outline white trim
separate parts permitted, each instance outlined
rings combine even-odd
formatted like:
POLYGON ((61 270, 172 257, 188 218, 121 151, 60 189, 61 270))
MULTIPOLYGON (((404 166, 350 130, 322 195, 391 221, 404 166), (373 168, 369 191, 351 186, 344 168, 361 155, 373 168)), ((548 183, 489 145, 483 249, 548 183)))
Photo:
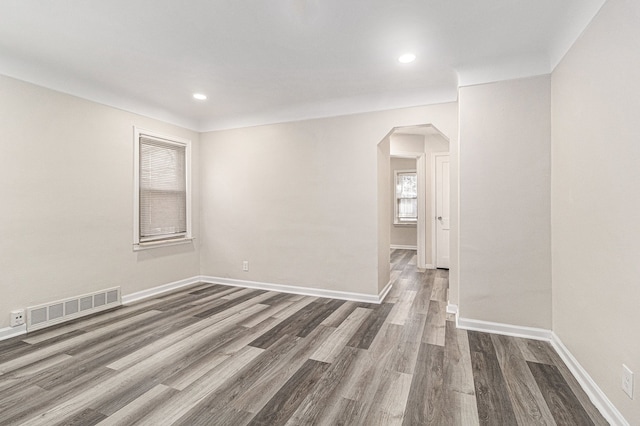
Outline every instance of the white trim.
POLYGON ((457 318, 457 324, 458 328, 469 330, 505 335, 509 336, 526 338, 536 340, 551 341, 552 331, 547 329, 513 325, 465 318, 457 318))
POLYGON ((209 276, 195 276, 189 278, 162 285, 130 294, 122 296, 122 304, 125 305, 162 294, 177 289, 199 283, 219 284, 236 287, 252 288, 287 293, 354 301, 368 303, 380 304, 384 299, 392 287, 392 282, 389 282, 378 295, 338 291, 285 285, 233 279, 209 276))
POLYGON ((413 250, 417 250, 417 246, 411 245, 401 245, 391 244, 390 247, 392 249, 396 249, 413 250))
POLYGON ((449 302, 447 305, 446 309, 446 313, 455 314, 457 317, 458 311, 458 306, 449 302))
MULTIPOLYGON (((399 199, 397 190, 398 178, 399 174, 416 174, 416 181, 418 184, 418 173, 417 169, 398 169, 394 171, 394 188, 393 192, 394 196, 394 218, 393 225, 411 225, 415 226, 419 222, 419 212, 417 218, 416 216, 416 221, 406 222, 398 222, 398 199, 399 199)), ((419 202, 418 196, 416 198, 418 204, 419 202)), ((419 206, 418 208, 418 213, 419 211, 419 206)))
POLYGON ((426 210, 426 155, 423 153, 416 158, 417 176, 418 203, 417 232, 417 268, 426 269, 427 258, 426 253, 426 234, 425 230, 427 221, 428 214, 426 210))
POLYGON ((389 281, 379 294, 378 297, 379 301, 378 304, 382 303, 393 286, 393 282, 391 281, 389 281))
POLYGON ((153 241, 135 244, 134 243, 133 250, 138 251, 151 249, 160 247, 164 247, 185 244, 193 242, 194 238, 180 238, 182 239, 153 241))
MULTIPOLYGON (((613 425, 629 426, 629 424, 623 416, 571 353, 553 331, 545 329, 520 326, 456 317, 457 327, 463 329, 525 338, 550 342, 552 346, 569 369, 591 401, 608 422, 613 425)), ((447 306, 447 312, 449 312, 449 306, 457 306, 451 304, 447 306)))
POLYGON ((604 393, 571 353, 556 334, 552 331, 551 336, 551 344, 559 355, 562 360, 567 366, 582 388, 595 406, 610 424, 617 425, 629 426, 629 424, 623 416, 604 393))
POLYGON ((133 214, 133 241, 134 249, 139 243, 140 226, 139 213, 139 198, 140 178, 139 174, 140 156, 140 134, 144 131, 134 126, 133 128, 134 132, 134 159, 133 163, 134 167, 133 176, 133 205, 134 209, 133 214))
MULTIPOLYGON (((398 158, 411 159, 415 159, 419 157, 422 153, 423 152, 403 151, 394 151, 394 153, 390 153, 390 158, 398 158)), ((391 134, 395 133, 392 129, 391 134)))
POLYGON ((161 294, 167 292, 187 286, 199 283, 201 278, 197 276, 169 283, 133 293, 127 295, 123 295, 121 299, 123 305, 124 305, 150 298, 161 294))
MULTIPOLYGON (((456 314, 457 327, 462 329, 478 331, 539 340, 549 341, 594 405, 611 425, 629 426, 628 422, 566 347, 555 333, 550 330, 477 320, 457 317, 458 305, 448 303, 446 312, 456 314)), ((122 296, 121 300, 123 305, 153 297, 166 292, 202 282, 220 284, 238 287, 253 288, 288 293, 380 304, 392 288, 392 281, 388 283, 378 296, 356 293, 257 282, 205 276, 195 276, 190 278, 158 286, 153 288, 122 296)), ((0 341, 27 334, 26 324, 16 327, 9 327, 0 329, 0 341)))
POLYGON ((15 327, 8 327, 0 329, 0 341, 24 335, 27 333, 26 328, 26 324, 15 327))
MULTIPOLYGON (((259 282, 232 279, 207 276, 196 276, 165 284, 148 289, 121 296, 121 304, 126 305, 146 299, 154 297, 167 292, 203 282, 214 284, 219 284, 237 287, 251 288, 288 293, 345 300, 368 303, 380 304, 384 299, 391 289, 393 285, 391 281, 383 288, 378 295, 320 289, 259 282)), ((26 334, 26 324, 16 327, 9 327, 0 329, 0 340, 4 340, 26 334)))
POLYGON ((184 241, 192 239, 192 229, 191 206, 192 202, 191 163, 191 141, 186 139, 151 131, 134 126, 134 188, 133 194, 134 196, 133 204, 134 208, 133 217, 133 243, 134 251, 178 244, 184 241), (183 146, 185 147, 185 175, 186 197, 186 234, 183 238, 174 241, 170 240, 165 240, 157 241, 155 245, 151 242, 141 243, 140 238, 139 207, 140 184, 139 180, 140 176, 140 137, 143 135, 151 139, 157 139, 166 143, 183 146))
POLYGON ((436 265, 430 264, 425 264, 423 269, 438 269, 434 266, 436 265))
POLYGON ((311 296, 328 298, 369 303, 380 304, 382 300, 391 287, 391 284, 387 284, 383 290, 377 295, 330 290, 308 287, 303 287, 242 280, 209 276, 200 276, 200 281, 213 284, 219 284, 238 287, 258 289, 311 296))

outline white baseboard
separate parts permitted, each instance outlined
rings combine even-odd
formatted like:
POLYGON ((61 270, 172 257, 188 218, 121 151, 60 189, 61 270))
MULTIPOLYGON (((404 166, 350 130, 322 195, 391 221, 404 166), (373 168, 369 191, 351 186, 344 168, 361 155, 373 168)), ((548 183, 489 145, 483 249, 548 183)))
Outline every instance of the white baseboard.
POLYGON ((519 337, 537 340, 551 341, 552 335, 552 330, 506 324, 457 317, 457 324, 458 328, 469 330, 519 337))
POLYGON ((121 300, 123 305, 129 304, 138 301, 157 296, 157 295, 187 286, 195 284, 201 281, 199 276, 195 276, 190 278, 189 278, 158 286, 148 289, 122 296, 121 300))
POLYGON ((329 298, 352 301, 380 304, 382 300, 391 287, 390 283, 377 295, 321 289, 317 288, 302 287, 278 284, 242 280, 209 276, 199 276, 201 282, 248 288, 311 296, 329 298))
MULTIPOLYGON (((201 282, 239 287, 251 288, 288 293, 353 301, 369 303, 380 304, 384 299, 392 287, 392 282, 389 282, 378 295, 371 295, 359 293, 348 292, 274 284, 206 276, 195 276, 193 277, 158 286, 137 292, 121 296, 121 303, 124 305, 151 298, 164 293, 201 282)), ((0 341, 27 334, 26 325, 15 327, 9 327, 0 329, 0 341)))
POLYGON ((392 249, 396 249, 413 250, 417 250, 417 246, 407 245, 399 245, 391 244, 390 247, 392 249))
MULTIPOLYGON (((448 303, 446 312, 456 314, 456 323, 458 328, 464 329, 531 339, 549 341, 560 356, 592 402, 604 417, 613 425, 630 426, 626 420, 559 338, 552 330, 462 318, 458 317, 458 305, 448 303)), ((121 300, 123 305, 158 295, 172 290, 202 282, 239 287, 260 289, 272 291, 369 303, 381 304, 392 287, 392 282, 389 282, 377 296, 367 294, 302 287, 215 277, 207 276, 196 276, 122 296, 121 300)), ((0 341, 27 334, 26 325, 0 329, 0 341)))
POLYGON ((425 267, 425 269, 429 269, 433 270, 438 269, 434 266, 436 265, 430 264, 426 264, 425 267))
MULTIPOLYGON (((390 281, 378 295, 328 290, 316 288, 310 288, 268 283, 257 282, 206 276, 195 276, 189 278, 158 286, 152 288, 121 296, 121 304, 125 305, 153 297, 174 290, 184 287, 196 284, 201 282, 239 287, 261 289, 272 291, 305 295, 369 303, 380 304, 392 287, 392 283, 390 281)), ((0 329, 0 340, 4 340, 26 334, 26 324, 18 327, 9 327, 0 329)))
MULTIPOLYGON (((629 426, 629 424, 604 393, 571 353, 564 345, 559 338, 553 331, 545 329, 490 322, 457 317, 457 327, 463 329, 519 337, 550 342, 563 361, 567 366, 582 388, 588 396, 594 405, 611 425, 629 426)), ((447 312, 449 312, 449 306, 447 306, 447 312)))
POLYGON ((376 303, 382 303, 391 289, 393 285, 393 281, 389 281, 379 294, 378 296, 379 302, 376 303))
POLYGON ((23 325, 15 327, 8 327, 0 329, 0 341, 27 334, 26 328, 26 324, 23 324, 23 325))
POLYGON ((623 416, 611 402, 604 393, 563 343, 557 335, 552 332, 551 343, 554 348, 592 402, 609 423, 613 425, 629 426, 629 424, 623 416))

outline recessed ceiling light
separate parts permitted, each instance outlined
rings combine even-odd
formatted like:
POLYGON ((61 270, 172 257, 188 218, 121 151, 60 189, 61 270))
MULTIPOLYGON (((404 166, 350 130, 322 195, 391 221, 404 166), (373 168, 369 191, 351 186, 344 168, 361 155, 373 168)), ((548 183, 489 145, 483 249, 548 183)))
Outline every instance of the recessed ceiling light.
POLYGON ((412 62, 416 59, 416 55, 412 53, 405 53, 398 58, 398 61, 402 63, 408 63, 412 62))
POLYGON ((207 98, 207 96, 203 94, 198 93, 194 93, 196 94, 193 94, 193 98, 197 99, 198 100, 206 100, 207 98))

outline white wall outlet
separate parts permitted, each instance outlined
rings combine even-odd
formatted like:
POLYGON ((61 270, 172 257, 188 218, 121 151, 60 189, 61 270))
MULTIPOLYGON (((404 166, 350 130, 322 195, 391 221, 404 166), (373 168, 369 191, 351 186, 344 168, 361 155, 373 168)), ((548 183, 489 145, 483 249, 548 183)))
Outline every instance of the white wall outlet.
POLYGON ((622 388, 625 393, 629 396, 629 398, 633 399, 633 373, 627 366, 623 364, 622 367, 622 388))
POLYGON ((249 271, 249 262, 244 260, 242 265, 243 271, 249 271))
POLYGON ((13 310, 12 312, 11 310, 10 325, 12 327, 16 327, 24 324, 25 322, 25 314, 24 310, 13 310))

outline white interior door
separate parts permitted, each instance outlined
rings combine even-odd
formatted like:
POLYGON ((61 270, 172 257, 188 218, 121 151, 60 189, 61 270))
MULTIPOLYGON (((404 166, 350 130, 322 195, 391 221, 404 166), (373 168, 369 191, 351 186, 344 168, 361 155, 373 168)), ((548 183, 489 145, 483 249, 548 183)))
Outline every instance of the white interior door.
POLYGON ((449 155, 435 155, 435 162, 435 224, 436 234, 435 238, 436 242, 435 252, 436 268, 449 268, 450 246, 450 169, 449 155))

